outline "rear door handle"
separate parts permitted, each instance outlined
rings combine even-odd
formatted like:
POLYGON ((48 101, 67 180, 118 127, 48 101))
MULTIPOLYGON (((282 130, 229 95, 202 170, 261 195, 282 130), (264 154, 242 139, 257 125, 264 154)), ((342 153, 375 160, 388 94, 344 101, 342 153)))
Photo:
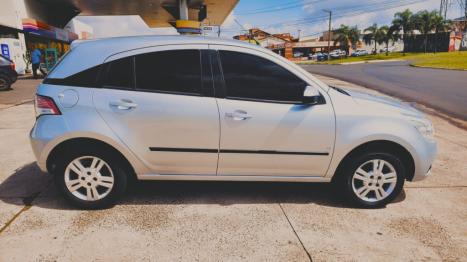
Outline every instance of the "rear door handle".
POLYGON ((230 118, 237 121, 246 120, 247 120, 253 117, 246 112, 247 111, 241 110, 236 110, 232 113, 225 113, 225 117, 230 118))
POLYGON ((137 104, 132 102, 131 100, 126 99, 122 99, 119 101, 112 101, 110 102, 110 106, 116 107, 117 109, 122 110, 127 110, 138 107, 137 106, 137 104))

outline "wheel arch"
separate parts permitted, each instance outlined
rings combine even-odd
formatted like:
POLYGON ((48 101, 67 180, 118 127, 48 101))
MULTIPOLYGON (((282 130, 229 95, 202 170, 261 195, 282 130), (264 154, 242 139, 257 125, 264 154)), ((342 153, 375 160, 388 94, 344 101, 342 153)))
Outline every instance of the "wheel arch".
POLYGON ((56 145, 51 151, 48 156, 46 162, 46 167, 49 173, 54 174, 54 170, 56 166, 56 162, 60 157, 62 155, 75 148, 82 147, 93 148, 97 148, 100 150, 104 150, 110 154, 118 160, 122 165, 122 167, 130 178, 136 178, 136 174, 135 170, 133 166, 130 162, 121 152, 111 145, 103 141, 91 138, 82 137, 78 137, 65 140, 56 145))
POLYGON ((400 157, 405 167, 407 168, 406 179, 410 181, 413 179, 415 172, 415 162, 413 157, 409 151, 403 146, 398 143, 392 141, 386 140, 374 140, 363 143, 354 148, 343 157, 336 169, 335 174, 332 178, 332 181, 335 181, 343 172, 343 170, 349 160, 354 156, 359 154, 373 150, 378 150, 388 152, 395 154, 400 157))

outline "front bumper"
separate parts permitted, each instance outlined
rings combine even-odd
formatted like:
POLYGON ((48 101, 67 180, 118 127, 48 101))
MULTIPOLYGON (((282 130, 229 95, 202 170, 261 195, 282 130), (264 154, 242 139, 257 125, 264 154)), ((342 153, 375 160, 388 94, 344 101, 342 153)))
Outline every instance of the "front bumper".
POLYGON ((424 142, 419 145, 416 151, 418 157, 414 158, 415 164, 415 172, 413 177, 410 181, 420 181, 428 177, 431 173, 431 168, 437 154, 437 145, 436 141, 432 140, 424 139, 424 142))

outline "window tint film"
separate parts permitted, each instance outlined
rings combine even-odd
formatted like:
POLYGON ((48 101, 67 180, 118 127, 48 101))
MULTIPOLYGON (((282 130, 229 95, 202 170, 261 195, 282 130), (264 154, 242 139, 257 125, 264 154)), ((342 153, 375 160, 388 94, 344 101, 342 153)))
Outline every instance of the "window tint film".
POLYGON ((82 71, 67 77, 63 79, 51 78, 47 77, 43 82, 44 84, 63 85, 69 86, 88 87, 98 87, 97 80, 100 70, 101 66, 100 65, 82 71))
POLYGON ((109 62, 107 68, 107 73, 106 78, 104 82, 104 86, 114 87, 121 88, 133 88, 134 77, 133 74, 133 56, 124 58, 109 62))
POLYGON ((200 50, 172 50, 143 54, 136 56, 136 88, 140 90, 156 91, 160 92, 192 94, 200 94, 202 83, 200 54, 200 50))
POLYGON ((302 100, 303 92, 307 84, 302 80, 287 70, 275 63, 261 57, 247 54, 230 51, 219 51, 221 60, 222 68, 226 85, 226 96, 232 98, 239 98, 259 100, 265 100, 287 102, 299 102, 302 100))

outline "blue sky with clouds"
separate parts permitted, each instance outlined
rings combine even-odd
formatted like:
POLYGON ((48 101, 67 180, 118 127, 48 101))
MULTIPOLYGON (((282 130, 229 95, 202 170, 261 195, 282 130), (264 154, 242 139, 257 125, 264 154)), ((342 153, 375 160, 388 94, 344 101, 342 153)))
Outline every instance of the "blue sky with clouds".
MULTIPOLYGON (((327 15, 322 9, 333 10, 333 27, 337 28, 340 24, 355 25, 362 29, 367 27, 373 23, 384 24, 390 23, 394 13, 409 8, 414 12, 425 9, 438 11, 440 0, 362 0, 358 1, 344 0, 241 0, 222 25, 222 37, 231 37, 241 32, 242 28, 260 27, 269 32, 274 33, 290 32, 296 36, 300 30, 302 36, 317 34, 327 29, 327 15), (243 26, 238 25, 237 22, 243 26)), ((112 17, 81 17, 75 18, 94 27, 94 37, 102 37, 128 35, 153 34, 176 34, 174 28, 149 29, 139 16, 116 16, 112 17)), ((448 11, 448 17, 453 18, 462 15, 459 8, 454 2, 448 11)))

